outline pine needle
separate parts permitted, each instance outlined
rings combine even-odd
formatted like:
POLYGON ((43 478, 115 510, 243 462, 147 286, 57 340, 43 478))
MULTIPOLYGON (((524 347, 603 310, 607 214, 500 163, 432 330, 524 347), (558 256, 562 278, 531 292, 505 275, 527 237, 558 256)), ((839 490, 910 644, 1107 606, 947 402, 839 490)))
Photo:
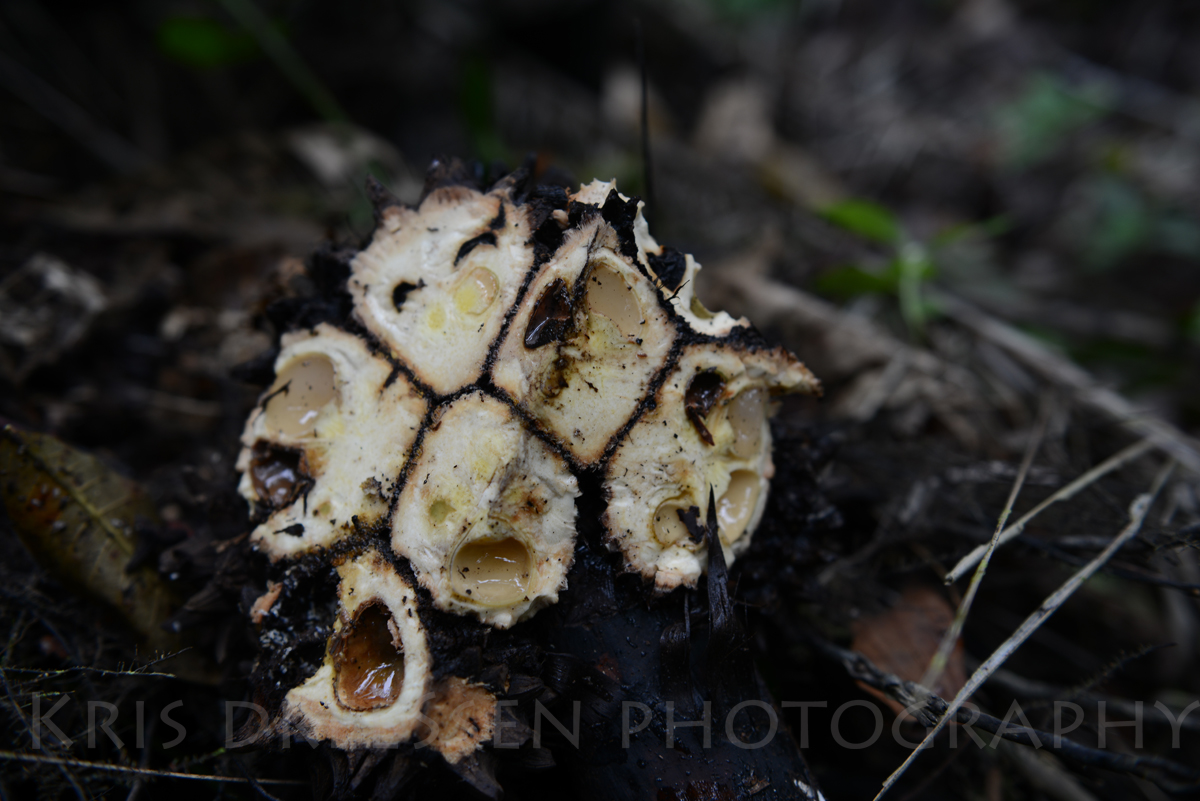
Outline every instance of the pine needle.
POLYGON ((308 785, 306 781, 279 779, 254 779, 216 775, 208 775, 140 768, 69 758, 27 754, 4 750, 0 750, 0 759, 20 762, 84 768, 101 771, 149 777, 204 781, 222 783, 268 785, 308 785))
MULTIPOLYGON (((1125 448, 1086 472, 1045 499, 1003 531, 996 542, 996 546, 1002 545, 1019 536, 1030 521, 1051 505, 1068 499, 1109 473, 1138 458, 1155 447, 1155 443, 1149 439, 1144 439, 1125 448)), ((961 559, 945 577, 945 582, 949 584, 963 577, 969 569, 976 565, 993 546, 990 544, 977 547, 961 559)))
POLYGON ((1038 424, 1027 445, 1025 454, 1004 507, 1000 515, 992 538, 973 576, 967 591, 960 603, 953 622, 944 635, 921 681, 922 686, 934 689, 943 674, 950 655, 957 643, 978 590, 985 575, 992 555, 999 543, 1009 517, 1025 481, 1035 456, 1043 440, 1050 416, 1051 403, 1048 396, 1043 395, 1038 424))
POLYGON ((1022 624, 973 674, 956 696, 938 722, 898 769, 889 776, 876 796, 875 801, 883 797, 915 761, 921 752, 931 745, 936 737, 962 706, 995 671, 1089 578, 1121 548, 1139 532, 1154 500, 1160 492, 1175 467, 1175 462, 1171 459, 1160 472, 1150 490, 1134 499, 1129 508, 1130 522, 1104 550, 1047 598, 1022 624))

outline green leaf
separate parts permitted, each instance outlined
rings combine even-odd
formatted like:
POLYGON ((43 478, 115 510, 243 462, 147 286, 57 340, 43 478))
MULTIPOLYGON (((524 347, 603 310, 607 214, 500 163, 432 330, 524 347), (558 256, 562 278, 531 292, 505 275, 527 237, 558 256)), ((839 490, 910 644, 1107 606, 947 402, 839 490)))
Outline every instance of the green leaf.
POLYGON ((900 226, 895 217, 888 209, 868 201, 851 199, 827 207, 820 211, 822 217, 833 224, 874 242, 885 244, 894 244, 900 239, 900 226))
POLYGON ((172 17, 162 23, 157 32, 157 45, 160 52, 175 61, 190 67, 206 69, 226 66, 250 60, 258 54, 258 49, 252 37, 248 33, 231 31, 213 19, 189 17, 172 17))
POLYGON ((895 294, 898 286, 899 273, 894 264, 887 269, 879 272, 869 271, 853 265, 834 269, 818 277, 815 283, 816 290, 823 294, 841 299, 847 299, 866 294, 895 294))
POLYGON ((915 242, 910 242, 903 246, 892 267, 898 276, 897 292, 902 315, 911 335, 923 336, 929 309, 921 294, 921 285, 935 274, 935 268, 925 247, 915 242))
POLYGON ((1050 157, 1064 145, 1067 137, 1084 126, 1106 115, 1110 111, 1111 99, 1107 90, 1099 87, 1073 87, 1054 74, 1039 73, 1031 77, 1022 94, 998 111, 1002 156, 1011 165, 1019 168, 1031 166, 1050 157))
POLYGON ((969 222, 954 224, 942 230, 930 241, 930 245, 935 248, 947 246, 965 239, 977 237, 984 239, 996 237, 1008 232, 1012 226, 1011 221, 1006 215, 998 215, 979 222, 969 222))
POLYGON ((459 96, 460 112, 478 158, 485 163, 496 161, 509 161, 509 155, 499 135, 495 122, 493 77, 489 63, 481 55, 465 59, 460 77, 459 96))

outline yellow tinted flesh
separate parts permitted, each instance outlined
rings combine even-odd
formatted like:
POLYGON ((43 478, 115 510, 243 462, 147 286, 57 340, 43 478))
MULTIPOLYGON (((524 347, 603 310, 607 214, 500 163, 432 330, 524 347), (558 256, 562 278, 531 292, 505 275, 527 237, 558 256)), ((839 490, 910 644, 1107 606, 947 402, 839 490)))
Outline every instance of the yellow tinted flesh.
POLYGON ((590 311, 604 316, 611 320, 625 337, 636 336, 641 329, 643 316, 633 291, 622 277, 609 268, 601 266, 594 269, 588 279, 587 302, 590 311))
POLYGON ((279 373, 271 390, 272 396, 266 405, 265 420, 267 428, 279 434, 290 437, 304 437, 314 434, 316 421, 322 408, 337 396, 334 367, 328 358, 318 355, 310 355, 292 362, 279 373))
POLYGON ((731 448, 734 455, 743 459, 753 458, 760 449, 762 441, 762 431, 766 413, 766 392, 760 388, 752 388, 739 393, 729 405, 728 419, 732 427, 734 436, 731 448))
POLYGON ((739 470, 732 473, 728 487, 718 502, 717 514, 719 531, 722 542, 728 544, 734 541, 745 531, 757 503, 760 487, 759 474, 749 470, 739 470))
POLYGON ((454 555, 452 569, 452 584, 454 592, 461 597, 489 606, 504 606, 520 602, 525 599, 529 587, 532 560, 528 548, 520 540, 511 537, 500 540, 479 540, 462 545, 454 555))

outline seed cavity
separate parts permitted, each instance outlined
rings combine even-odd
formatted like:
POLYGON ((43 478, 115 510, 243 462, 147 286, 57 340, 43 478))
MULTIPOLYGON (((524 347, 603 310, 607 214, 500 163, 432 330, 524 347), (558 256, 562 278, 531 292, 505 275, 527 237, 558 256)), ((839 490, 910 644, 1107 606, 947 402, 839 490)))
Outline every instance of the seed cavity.
POLYGON ((498 282, 496 276, 490 271, 481 267, 477 267, 469 272, 454 292, 455 303, 460 312, 474 316, 482 314, 492 305, 498 295, 498 282))
POLYGON ((761 447, 763 426, 766 416, 766 392, 761 388, 753 388, 741 391, 729 405, 728 419, 732 427, 734 436, 731 448, 732 453, 739 458, 748 459, 756 455, 761 447))
POLYGON ((685 394, 685 413, 702 440, 711 447, 715 442, 705 423, 705 419, 722 394, 725 386, 724 379, 714 370, 708 370, 698 374, 691 380, 685 394))
POLYGON ((706 308, 703 305, 695 295, 693 295, 690 302, 690 310, 696 317, 702 320, 714 319, 714 314, 706 308))
POLYGON ((457 596, 488 606, 507 606, 520 602, 527 597, 530 583, 532 560, 528 547, 514 536, 497 540, 477 540, 460 545, 452 560, 451 586, 457 596))
POLYGON ((394 287, 392 295, 393 304, 397 312, 402 311, 402 307, 409 293, 417 289, 423 288, 425 285, 423 280, 419 280, 417 284, 406 282, 401 282, 394 287))
POLYGON ((680 517, 679 512, 686 511, 696 505, 692 499, 680 496, 665 501, 656 509, 653 519, 653 526, 654 534, 659 543, 664 546, 669 546, 689 539, 689 533, 686 526, 680 517))
POLYGON ((440 498, 433 501, 430 506, 428 512, 430 521, 435 525, 441 525, 454 510, 453 505, 449 502, 440 498))
POLYGON ((588 277, 587 302, 590 311, 601 315, 611 320, 625 337, 634 337, 639 333, 644 319, 636 297, 624 278, 609 267, 597 266, 588 277))
POLYGON ((375 602, 359 610, 353 621, 342 633, 333 650, 336 696, 339 703, 350 710, 365 711, 388 706, 395 702, 401 691, 404 675, 403 649, 397 644, 399 638, 389 612, 383 604, 375 602))
POLYGON ((290 504, 313 483, 304 468, 305 459, 302 451, 259 440, 255 445, 251 458, 250 476, 257 498, 263 503, 273 508, 281 508, 290 504))
POLYGON ((535 349, 560 339, 565 331, 570 320, 572 303, 565 281, 561 278, 556 278, 543 291, 532 311, 527 328, 524 342, 527 349, 535 349))
POLYGON ((294 438, 307 437, 315 433, 315 425, 322 408, 337 397, 334 366, 327 357, 320 355, 309 355, 292 362, 280 372, 273 386, 265 408, 265 424, 268 429, 281 435, 294 438))
POLYGON ((726 544, 736 541, 746 529, 757 503, 761 485, 758 474, 750 470, 737 470, 731 474, 729 486, 719 500, 717 509, 718 527, 721 541, 726 544))
MULTIPOLYGON (((454 262, 456 266, 465 258, 477 247, 481 245, 489 245, 495 247, 498 242, 494 233, 489 231, 465 242, 461 245, 454 262)), ((503 222, 500 223, 501 227, 503 227, 503 222)))

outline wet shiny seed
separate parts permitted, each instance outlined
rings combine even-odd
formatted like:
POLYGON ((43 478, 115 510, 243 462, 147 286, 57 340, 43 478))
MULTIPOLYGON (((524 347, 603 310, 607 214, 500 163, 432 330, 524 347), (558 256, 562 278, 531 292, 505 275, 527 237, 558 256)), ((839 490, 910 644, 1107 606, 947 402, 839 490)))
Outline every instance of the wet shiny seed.
POLYGON ((730 404, 728 418, 733 430, 734 437, 731 449, 734 455, 740 458, 749 459, 756 455, 761 447, 763 426, 766 416, 766 391, 760 388, 752 388, 739 393, 730 404))
POLYGON ((359 612, 354 621, 342 635, 334 651, 335 683, 337 698, 342 705, 352 710, 363 711, 383 707, 394 703, 400 692, 404 676, 404 663, 402 650, 397 647, 391 629, 389 612, 381 604, 372 604, 359 612))
POLYGON ((746 529, 757 503, 761 485, 758 474, 749 470, 733 471, 727 490, 718 501, 717 515, 720 538, 726 545, 734 542, 746 529))
POLYGON ((498 293, 498 282, 493 272, 478 266, 465 277, 454 292, 455 303, 460 312, 471 315, 479 315, 485 312, 494 302, 498 293))
POLYGON ((638 335, 642 325, 643 316, 635 295, 625 279, 608 267, 601 266, 594 269, 588 279, 587 286, 587 302, 590 311, 605 316, 614 323, 623 335, 629 337, 638 335))
POLYGON ((499 540, 479 540, 462 545, 454 555, 452 567, 452 587, 457 595, 481 604, 500 606, 516 603, 524 599, 529 588, 532 559, 526 544, 515 538, 510 537, 499 540))
POLYGON ((259 443, 255 448, 250 467, 251 480, 257 497, 263 502, 274 508, 280 508, 289 504, 310 480, 302 469, 302 453, 295 450, 277 447, 267 443, 259 443))
POLYGON ((725 381, 716 371, 710 370, 698 374, 691 380, 685 394, 685 413, 702 440, 710 446, 714 444, 713 438, 705 423, 705 419, 724 391, 725 381))
POLYGON ((532 311, 526 331, 524 343, 527 349, 535 349, 560 339, 567 327, 571 314, 571 300, 566 283, 561 278, 557 278, 543 290, 532 311))
POLYGON ((334 367, 328 358, 318 355, 311 355, 295 360, 286 366, 277 377, 265 408, 265 425, 271 432, 294 438, 310 436, 315 432, 315 424, 322 408, 337 397, 334 367))

